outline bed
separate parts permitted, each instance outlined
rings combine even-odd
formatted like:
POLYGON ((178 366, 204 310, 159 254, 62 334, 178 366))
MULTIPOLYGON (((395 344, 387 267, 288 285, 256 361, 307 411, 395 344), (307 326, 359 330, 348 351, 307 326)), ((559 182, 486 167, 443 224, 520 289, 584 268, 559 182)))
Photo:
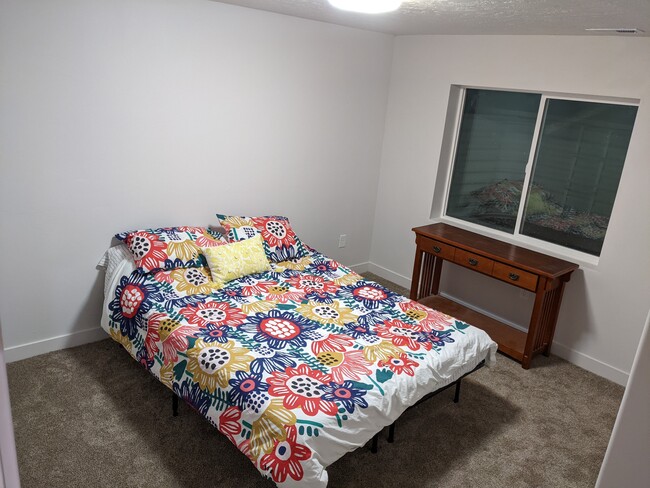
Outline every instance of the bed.
MULTIPOLYGON (((493 364, 497 346, 483 331, 403 297, 366 278, 300 242, 283 218, 266 216, 262 222, 238 217, 232 226, 222 219, 227 236, 204 228, 182 227, 131 232, 116 236, 125 242, 108 249, 102 262, 106 269, 105 296, 101 325, 137 361, 227 437, 266 476, 279 486, 326 487, 327 467, 346 453, 364 445, 408 408, 431 393, 452 384, 482 364, 493 364), (257 234, 267 259, 264 272, 240 273, 227 281, 215 277, 210 251, 226 251, 257 234)), ((225 274, 251 260, 234 253, 224 270, 225 274)))

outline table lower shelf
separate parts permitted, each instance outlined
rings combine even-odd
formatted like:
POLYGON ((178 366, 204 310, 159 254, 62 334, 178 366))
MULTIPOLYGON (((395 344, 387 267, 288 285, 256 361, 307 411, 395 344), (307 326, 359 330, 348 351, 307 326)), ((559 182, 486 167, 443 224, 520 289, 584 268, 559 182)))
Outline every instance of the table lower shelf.
POLYGON ((467 323, 483 330, 498 344, 498 350, 507 355, 520 362, 523 360, 524 351, 527 337, 526 333, 485 315, 470 309, 456 302, 437 295, 433 295, 417 300, 422 304, 457 318, 467 323))

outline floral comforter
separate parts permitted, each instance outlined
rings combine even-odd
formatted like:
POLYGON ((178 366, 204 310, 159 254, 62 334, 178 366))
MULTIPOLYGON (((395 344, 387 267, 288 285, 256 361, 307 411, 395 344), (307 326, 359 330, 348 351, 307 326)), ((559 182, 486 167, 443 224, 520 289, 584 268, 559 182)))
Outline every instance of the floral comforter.
POLYGON ((424 395, 456 380, 486 359, 488 364, 494 361, 496 345, 483 331, 394 293, 314 251, 304 258, 273 264, 271 272, 247 276, 215 291, 208 268, 189 268, 146 274, 135 272, 117 278, 107 295, 102 326, 140 363, 215 426, 253 462, 260 472, 280 486, 326 487, 327 481, 326 467, 346 453, 362 445, 424 395))

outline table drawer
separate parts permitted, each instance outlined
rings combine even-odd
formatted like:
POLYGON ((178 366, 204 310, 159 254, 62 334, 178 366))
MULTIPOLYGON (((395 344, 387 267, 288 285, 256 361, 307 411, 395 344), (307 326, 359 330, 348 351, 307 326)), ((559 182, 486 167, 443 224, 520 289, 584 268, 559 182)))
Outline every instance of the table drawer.
POLYGON ((431 254, 443 258, 441 259, 453 260, 456 248, 447 244, 434 240, 426 238, 418 238, 417 243, 420 248, 426 252, 431 254))
POLYGON ((495 262, 492 273, 494 277, 509 283, 532 291, 536 291, 538 276, 520 269, 497 262, 495 262))
POLYGON ((454 259, 455 263, 486 274, 492 274, 493 266, 495 264, 492 260, 476 254, 470 253, 461 249, 456 249, 454 259))

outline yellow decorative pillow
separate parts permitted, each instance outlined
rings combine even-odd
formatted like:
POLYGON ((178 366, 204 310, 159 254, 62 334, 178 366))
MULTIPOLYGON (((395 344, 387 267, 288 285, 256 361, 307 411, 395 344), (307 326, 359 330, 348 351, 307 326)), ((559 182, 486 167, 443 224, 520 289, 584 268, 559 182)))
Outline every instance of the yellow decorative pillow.
POLYGON ((251 274, 259 273, 270 270, 270 265, 265 253, 261 233, 251 238, 241 241, 215 247, 201 249, 207 260, 209 266, 213 281, 223 283, 251 274))

